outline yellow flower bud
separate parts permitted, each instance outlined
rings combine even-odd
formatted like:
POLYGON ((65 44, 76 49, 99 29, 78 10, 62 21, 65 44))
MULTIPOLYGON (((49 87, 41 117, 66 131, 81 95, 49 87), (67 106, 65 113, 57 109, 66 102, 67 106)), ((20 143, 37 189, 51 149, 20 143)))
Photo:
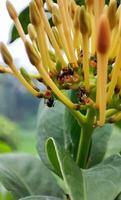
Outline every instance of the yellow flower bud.
POLYGON ((9 14, 12 19, 15 20, 18 16, 17 12, 13 5, 12 5, 10 1, 6 1, 6 6, 9 14))
POLYGON ((56 25, 54 26, 59 26, 57 25, 61 24, 61 18, 58 8, 54 5, 52 8, 52 15, 53 13, 52 17, 53 23, 56 25))
POLYGON ((84 6, 81 6, 80 11, 80 30, 82 34, 87 34, 88 32, 89 36, 91 31, 89 30, 91 30, 90 25, 89 18, 88 14, 87 14, 84 6))
POLYGON ((80 7, 78 6, 76 10, 76 12, 74 18, 74 25, 75 29, 78 29, 76 30, 80 29, 80 7))
POLYGON ((111 30, 113 29, 116 23, 116 16, 117 6, 117 2, 114 0, 110 2, 107 14, 108 17, 111 30))
POLYGON ((31 63, 37 67, 38 63, 39 65, 40 60, 39 56, 35 49, 33 48, 32 44, 28 41, 25 42, 26 51, 30 60, 31 63))
POLYGON ((30 19, 32 24, 36 26, 40 25, 41 21, 40 22, 40 18, 41 20, 38 8, 35 2, 33 1, 31 1, 30 4, 30 19))
POLYGON ((41 7, 43 7, 43 0, 34 0, 39 10, 41 7))
POLYGON ((52 0, 46 0, 47 6, 49 11, 52 12, 53 2, 52 0))
POLYGON ((2 56, 4 61, 7 65, 11 65, 12 62, 13 64, 13 59, 10 53, 4 43, 0 43, 0 48, 2 56))
POLYGON ((31 24, 29 24, 28 27, 28 33, 32 41, 35 40, 36 40, 37 36, 37 34, 33 25, 31 24))
POLYGON ((20 70, 20 71, 22 75, 29 84, 31 82, 31 78, 25 68, 21 67, 20 70))

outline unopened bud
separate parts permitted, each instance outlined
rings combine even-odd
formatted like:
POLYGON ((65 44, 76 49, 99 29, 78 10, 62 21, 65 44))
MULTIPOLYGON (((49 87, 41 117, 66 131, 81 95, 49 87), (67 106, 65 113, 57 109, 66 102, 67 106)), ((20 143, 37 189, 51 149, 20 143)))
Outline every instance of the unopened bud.
POLYGON ((0 48, 2 56, 4 61, 7 65, 11 65, 13 62, 12 56, 11 55, 4 43, 0 43, 0 48))
POLYGON ((69 4, 69 8, 70 14, 72 19, 74 19, 75 13, 76 13, 76 9, 77 5, 76 5, 75 1, 71 1, 70 6, 69 4))
POLYGON ((58 60, 57 59, 56 65, 56 69, 57 71, 61 71, 62 67, 62 63, 58 60))
POLYGON ((35 29, 33 25, 31 24, 29 24, 28 27, 28 33, 32 41, 36 40, 37 36, 36 30, 35 29))
POLYGON ((52 15, 53 13, 52 18, 53 22, 55 26, 59 26, 57 25, 61 24, 61 17, 59 11, 59 9, 54 5, 52 8, 52 15))
POLYGON ((17 12, 13 5, 12 5, 10 1, 6 1, 6 6, 9 14, 12 19, 15 20, 18 16, 17 12))
POLYGON ((30 62, 37 67, 40 61, 39 55, 38 54, 36 50, 35 50, 30 42, 26 41, 25 43, 26 51, 28 55, 30 62))
POLYGON ((38 8, 35 2, 33 1, 30 2, 30 8, 29 6, 30 10, 30 19, 32 24, 36 26, 40 25, 41 21, 40 20, 40 16, 38 8))
POLYGON ((117 2, 114 0, 110 2, 107 14, 108 17, 111 30, 113 29, 116 23, 116 16, 117 6, 117 2))
POLYGON ((92 7, 94 3, 94 0, 86 0, 86 4, 90 7, 92 7))
POLYGON ((34 0, 39 10, 41 7, 43 7, 43 0, 34 0))
POLYGON ((101 54, 105 54, 108 50, 110 46, 110 29, 109 22, 107 16, 103 14, 100 18, 99 22, 99 26, 97 36, 97 51, 101 53, 101 54))
POLYGON ((22 75, 29 84, 31 82, 31 78, 28 73, 25 69, 26 68, 21 67, 20 70, 20 71, 22 75))
POLYGON ((80 29, 80 7, 78 6, 76 10, 76 12, 74 18, 74 25, 75 29, 78 29, 76 30, 80 29))
POLYGON ((83 35, 88 34, 86 33, 90 34, 91 31, 89 30, 91 30, 90 25, 89 19, 89 15, 87 15, 86 10, 84 6, 81 6, 80 11, 80 30, 83 35))
POLYGON ((49 12, 52 12, 53 2, 52 0, 46 0, 47 6, 49 12))

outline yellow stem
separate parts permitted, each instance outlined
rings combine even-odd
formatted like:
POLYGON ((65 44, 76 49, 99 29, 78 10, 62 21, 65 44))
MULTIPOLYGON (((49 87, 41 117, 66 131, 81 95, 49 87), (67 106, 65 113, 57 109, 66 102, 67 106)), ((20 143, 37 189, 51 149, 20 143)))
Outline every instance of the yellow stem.
POLYGON ((98 59, 99 65, 98 63, 99 71, 99 78, 98 76, 99 82, 98 88, 99 92, 99 123, 98 121, 99 126, 103 126, 105 122, 105 118, 106 106, 106 95, 107 81, 107 77, 108 61, 108 55, 107 53, 105 54, 99 54, 98 59))
POLYGON ((73 59, 71 55, 68 50, 68 46, 67 41, 64 34, 62 24, 59 24, 57 27, 61 40, 62 41, 64 50, 69 61, 71 64, 73 61, 73 59))
POLYGON ((111 45, 112 47, 109 52, 109 58, 112 59, 116 57, 118 48, 119 46, 120 32, 118 28, 118 26, 116 26, 112 32, 111 44, 113 45, 111 45))
POLYGON ((20 36, 24 43, 26 40, 26 36, 23 29, 21 24, 18 18, 15 18, 14 22, 17 30, 20 36))
POLYGON ((73 63, 77 63, 76 57, 74 51, 72 38, 70 30, 68 24, 67 18, 65 17, 67 17, 65 11, 64 6, 64 2, 61 0, 59 0, 57 1, 60 9, 61 16, 63 20, 62 19, 63 28, 66 40, 67 40, 68 48, 68 50, 71 56, 72 56, 73 62, 73 63))
POLYGON ((93 13, 91 13, 91 23, 92 29, 91 27, 92 32, 91 37, 91 54, 94 55, 96 50, 95 47, 96 49, 96 44, 95 40, 96 38, 96 34, 95 21, 93 13))
POLYGON ((60 101, 64 103, 67 107, 71 109, 71 110, 76 109, 77 105, 76 105, 69 100, 58 88, 52 80, 44 68, 41 64, 40 62, 37 67, 37 68, 39 72, 43 78, 44 81, 46 85, 50 87, 54 93, 58 98, 60 101))
POLYGON ((10 67, 15 75, 18 79, 25 87, 29 92, 35 96, 39 97, 40 92, 38 92, 34 89, 33 88, 24 78, 19 72, 16 68, 14 64, 12 63, 10 66, 10 67))
POLYGON ((60 49, 55 38, 49 23, 46 15, 45 14, 45 13, 42 7, 40 9, 40 13, 42 17, 43 21, 44 27, 53 46, 60 61, 65 67, 66 65, 66 63, 63 57, 60 49))
POLYGON ((83 64, 84 78, 84 82, 86 90, 89 91, 90 87, 89 76, 89 48, 88 44, 89 46, 88 34, 84 35, 82 35, 82 41, 83 45, 82 43, 83 49, 83 64))
POLYGON ((51 71, 55 70, 54 66, 51 60, 50 59, 50 58, 47 45, 46 40, 45 32, 43 27, 42 22, 39 26, 35 26, 35 27, 37 34, 38 37, 37 38, 39 49, 39 50, 41 54, 43 64, 46 69, 47 71, 48 69, 48 67, 51 71))
POLYGON ((74 36, 73 43, 74 49, 76 49, 80 47, 79 39, 80 35, 80 30, 78 29, 74 29, 74 36))
POLYGON ((108 91, 107 96, 107 101, 108 103, 111 99, 113 95, 115 87, 117 83, 118 77, 120 75, 121 63, 121 43, 120 46, 117 57, 116 58, 115 64, 112 71, 112 76, 108 91))

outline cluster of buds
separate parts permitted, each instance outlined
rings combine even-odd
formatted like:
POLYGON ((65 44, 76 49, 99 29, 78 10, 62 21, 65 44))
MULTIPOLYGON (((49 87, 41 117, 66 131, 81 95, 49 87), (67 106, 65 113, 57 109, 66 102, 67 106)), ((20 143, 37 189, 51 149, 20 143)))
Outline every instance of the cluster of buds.
POLYGON ((74 0, 57 0, 57 4, 51 0, 41 1, 43 0, 32 0, 29 5, 30 13, 30 20, 31 22, 28 26, 28 33, 31 40, 27 40, 21 25, 16 11, 12 4, 8 1, 6 3, 7 9, 11 18, 14 22, 20 36, 23 42, 30 61, 36 68, 39 74, 35 75, 28 74, 24 68, 18 70, 15 65, 12 57, 6 46, 2 42, 0 45, 1 52, 4 62, 9 66, 7 67, 0 66, 0 73, 10 73, 16 76, 20 81, 34 96, 47 99, 47 104, 49 107, 53 106, 54 98, 58 99, 72 111, 78 117, 81 113, 81 109, 86 109, 89 107, 95 108, 95 123, 100 126, 104 125, 105 121, 110 122, 121 120, 121 103, 120 99, 121 93, 121 5, 117 6, 117 0, 110 0, 109 5, 105 5, 105 0, 86 0, 85 5, 79 6, 76 4, 74 0), (64 90, 73 90, 77 91, 77 104, 73 103, 63 91, 64 90), (37 87, 33 81, 34 78, 45 84, 46 88, 44 92, 41 92, 37 87), (50 25, 44 7, 47 6, 52 18, 53 26, 50 25))

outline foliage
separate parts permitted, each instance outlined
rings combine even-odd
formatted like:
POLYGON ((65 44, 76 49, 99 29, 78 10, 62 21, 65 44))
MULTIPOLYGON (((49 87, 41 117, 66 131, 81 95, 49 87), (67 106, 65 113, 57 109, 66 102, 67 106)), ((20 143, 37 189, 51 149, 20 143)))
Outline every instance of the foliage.
MULTIPOLYGON (((99 112, 97 108, 91 101, 91 104, 81 102, 83 96, 84 100, 85 94, 87 99, 86 91, 80 98, 80 103, 77 107, 78 97, 70 88, 70 94, 63 95, 63 91, 59 92, 60 90, 56 86, 56 80, 52 80, 45 69, 41 73, 42 77, 46 83, 48 81, 52 87, 50 87, 61 101, 67 106, 66 108, 56 100, 54 104, 48 108, 46 106, 48 100, 51 100, 45 96, 45 102, 41 103, 38 116, 38 143, 37 145, 39 154, 43 162, 48 169, 44 168, 38 158, 25 154, 8 154, 0 156, 0 180, 6 189, 11 192, 14 200, 35 200, 39 199, 42 200, 53 199, 57 200, 61 199, 72 200, 119 200, 121 195, 121 129, 117 124, 112 124, 107 122, 111 122, 112 118, 108 117, 109 111, 116 110, 119 115, 120 113, 120 106, 114 107, 112 108, 112 101, 107 107, 107 112, 103 109, 104 118, 106 113, 106 124, 98 124, 98 115, 102 112, 99 105, 99 112), (58 187, 51 176, 52 173, 59 186, 58 187)), ((29 57, 33 64, 39 63, 39 59, 38 52, 28 43, 27 49, 29 53, 29 57)), ((22 18, 28 15, 28 7, 21 15, 22 18)), ((86 24, 86 34, 89 33, 87 20, 81 24, 86 24)), ((86 16, 84 7, 81 7, 82 16, 86 16)), ((13 29, 12 40, 18 37, 13 29)), ((78 5, 84 4, 84 1, 77 0, 78 5)), ((40 64, 37 70, 43 69, 40 64)), ((114 112, 111 116, 117 119, 114 112)), ((99 56, 105 54, 99 51, 99 56)), ((94 99, 94 94, 91 94, 92 100, 94 99)), ((30 83, 31 89, 36 89, 32 87, 32 83, 30 83)), ((118 97, 118 103, 120 100, 120 94, 118 97)), ((99 103, 103 105, 100 99, 99 103)), ((36 4, 30 4, 35 6, 36 9, 36 4)), ((79 70, 75 69, 74 73, 79 70)), ((99 86, 101 86, 101 78, 100 82, 99 86)), ((105 105, 107 103, 105 97, 105 105)), ((80 89, 80 84, 77 88, 80 89)), ((10 64, 12 62, 10 58, 10 64)), ((59 72, 63 72, 63 68, 62 70, 59 72)), ((82 84, 81 80, 79 83, 82 84)), ((24 23, 29 23, 24 21, 24 23)))
POLYGON ((16 142, 14 138, 15 133, 17 129, 17 127, 15 123, 11 122, 8 118, 1 115, 0 118, 0 153, 7 152, 12 152, 10 151, 16 150, 17 146, 16 147, 16 142))
POLYGON ((13 153, 15 154, 10 154, 0 155, 0 180, 6 189, 12 192, 14 199, 18 199, 26 196, 33 195, 53 195, 58 195, 60 194, 59 190, 53 180, 53 178, 49 172, 44 166, 39 159, 34 156, 32 156, 28 154, 21 154, 13 153))

